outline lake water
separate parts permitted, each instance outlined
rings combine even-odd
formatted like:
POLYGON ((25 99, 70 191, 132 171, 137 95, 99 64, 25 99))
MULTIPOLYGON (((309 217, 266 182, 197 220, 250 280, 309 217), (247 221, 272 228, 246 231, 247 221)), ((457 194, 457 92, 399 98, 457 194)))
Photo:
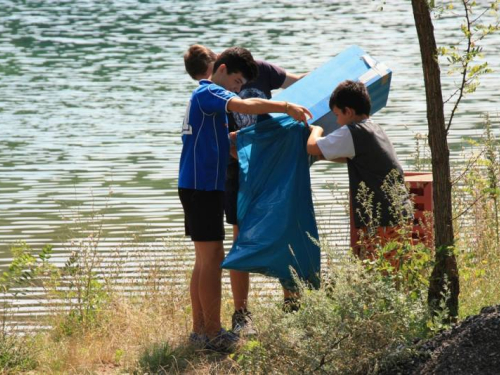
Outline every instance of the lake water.
MULTIPOLYGON (((102 226, 102 236, 98 248, 103 254, 138 249, 146 256, 175 257, 175 248, 162 245, 170 238, 182 238, 184 216, 175 189, 181 145, 180 130, 186 104, 196 84, 184 72, 182 57, 189 44, 202 43, 217 51, 236 44, 249 48, 255 57, 275 63, 292 72, 299 73, 310 71, 351 45, 357 44, 373 57, 389 66, 393 75, 388 106, 373 117, 384 127, 395 146, 405 169, 414 169, 415 135, 426 133, 425 97, 419 47, 409 1, 247 1, 80 1, 18 1, 2 0, 0 6, 0 272, 11 262, 10 245, 22 240, 36 249, 51 243, 54 247, 53 263, 60 265, 67 261, 72 242, 83 235, 74 231, 84 221, 90 229, 102 226), (93 221, 91 213, 102 214, 93 221)), ((500 33, 483 42, 486 59, 495 72, 481 79, 479 91, 465 99, 449 135, 453 160, 460 162, 462 138, 480 136, 484 112, 497 116, 500 106, 500 33)), ((321 235, 341 250, 346 250, 348 222, 345 212, 347 174, 345 166, 322 162, 312 166, 312 179, 316 211, 321 235)), ((459 30, 460 18, 449 16, 435 21, 438 43, 445 46, 462 41, 459 30)), ((460 77, 443 75, 446 97, 453 92, 460 77)), ((28 314, 33 310, 43 313, 41 306, 25 301, 19 304, 19 314, 28 314)), ((499 135, 497 119, 494 132, 499 135)))

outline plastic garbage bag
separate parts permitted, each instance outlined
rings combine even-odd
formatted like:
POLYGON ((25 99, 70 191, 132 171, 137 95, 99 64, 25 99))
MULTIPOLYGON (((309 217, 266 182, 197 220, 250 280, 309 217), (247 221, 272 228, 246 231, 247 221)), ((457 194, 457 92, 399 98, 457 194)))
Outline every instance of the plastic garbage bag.
POLYGON ((320 249, 318 243, 318 233, 312 199, 308 156, 306 150, 307 139, 310 132, 304 125, 287 116, 284 116, 258 123, 238 132, 237 149, 240 167, 240 183, 238 197, 238 214, 239 236, 222 264, 222 268, 262 274, 279 278, 285 289, 296 290, 292 274, 296 271, 297 277, 315 287, 319 287, 320 257, 320 249))

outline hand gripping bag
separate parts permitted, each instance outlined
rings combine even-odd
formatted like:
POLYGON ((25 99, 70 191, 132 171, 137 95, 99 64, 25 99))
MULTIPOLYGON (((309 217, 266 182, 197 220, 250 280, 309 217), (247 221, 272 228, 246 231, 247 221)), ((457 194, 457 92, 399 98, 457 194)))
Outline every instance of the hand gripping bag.
POLYGON ((312 199, 308 156, 306 150, 307 139, 310 132, 302 123, 297 122, 288 116, 282 116, 255 124, 238 132, 237 147, 240 169, 240 183, 238 195, 238 214, 239 236, 222 264, 222 268, 262 274, 279 278, 285 289, 295 290, 295 286, 292 268, 299 278, 314 287, 319 287, 320 257, 320 249, 318 245, 318 233, 312 199))

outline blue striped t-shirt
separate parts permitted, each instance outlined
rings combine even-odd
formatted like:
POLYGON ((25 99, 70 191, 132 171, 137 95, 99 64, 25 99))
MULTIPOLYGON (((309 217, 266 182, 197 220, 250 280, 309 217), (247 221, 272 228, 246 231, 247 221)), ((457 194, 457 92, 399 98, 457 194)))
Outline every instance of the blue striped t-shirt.
POLYGON ((227 102, 237 95, 208 80, 202 80, 199 87, 194 90, 187 108, 182 130, 182 137, 183 145, 180 163, 178 187, 209 191, 217 190, 224 191, 226 170, 229 154, 229 146, 227 118, 227 102))

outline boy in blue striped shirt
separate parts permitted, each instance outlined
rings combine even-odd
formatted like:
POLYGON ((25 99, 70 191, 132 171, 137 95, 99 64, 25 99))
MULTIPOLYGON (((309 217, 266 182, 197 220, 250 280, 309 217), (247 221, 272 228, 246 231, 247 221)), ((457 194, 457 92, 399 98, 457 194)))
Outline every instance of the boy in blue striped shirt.
POLYGON ((257 66, 250 52, 244 48, 232 47, 220 54, 214 65, 211 80, 201 80, 198 88, 194 90, 186 112, 182 130, 183 145, 180 163, 179 178, 179 195, 185 214, 185 233, 193 239, 195 250, 195 263, 190 285, 193 320, 193 331, 189 340, 201 343, 203 347, 223 352, 231 351, 237 341, 237 336, 225 331, 221 326, 220 317, 221 293, 221 270, 220 265, 224 257, 223 241, 224 237, 224 189, 229 150, 227 113, 234 112, 251 114, 278 113, 286 113, 298 121, 307 122, 307 116, 313 117, 305 107, 285 102, 276 102, 258 98, 241 99, 235 93, 240 91, 242 85, 257 78, 257 66))

